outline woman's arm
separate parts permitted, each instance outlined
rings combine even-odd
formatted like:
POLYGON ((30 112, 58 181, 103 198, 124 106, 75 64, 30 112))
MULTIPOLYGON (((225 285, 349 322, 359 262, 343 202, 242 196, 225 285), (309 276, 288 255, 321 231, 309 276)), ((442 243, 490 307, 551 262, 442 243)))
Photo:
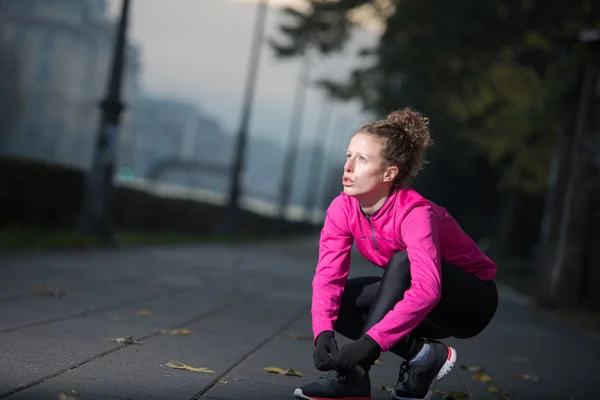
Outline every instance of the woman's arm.
POLYGON ((402 238, 407 247, 408 258, 410 262, 411 288, 405 292, 404 297, 381 321, 370 329, 367 334, 379 344, 383 351, 387 351, 417 326, 438 302, 441 294, 441 259, 439 243, 438 221, 430 205, 423 203, 413 208, 402 220, 400 230, 402 238))
POLYGON ((331 204, 327 211, 323 228, 321 232, 318 262, 312 284, 313 289, 312 296, 312 324, 314 339, 323 331, 329 330, 333 331, 338 314, 341 299, 350 267, 350 258, 353 238, 349 230, 342 197, 337 197, 331 204))

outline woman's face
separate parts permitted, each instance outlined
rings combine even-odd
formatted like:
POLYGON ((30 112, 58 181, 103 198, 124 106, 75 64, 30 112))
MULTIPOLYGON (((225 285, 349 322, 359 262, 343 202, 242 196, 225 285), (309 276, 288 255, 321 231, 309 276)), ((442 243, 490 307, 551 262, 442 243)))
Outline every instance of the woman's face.
POLYGON ((342 182, 345 194, 355 197, 359 199, 372 197, 381 193, 387 193, 397 171, 397 167, 390 167, 382 171, 382 164, 383 160, 381 154, 383 144, 381 140, 375 136, 362 133, 356 133, 350 141, 346 154, 346 160, 342 182))

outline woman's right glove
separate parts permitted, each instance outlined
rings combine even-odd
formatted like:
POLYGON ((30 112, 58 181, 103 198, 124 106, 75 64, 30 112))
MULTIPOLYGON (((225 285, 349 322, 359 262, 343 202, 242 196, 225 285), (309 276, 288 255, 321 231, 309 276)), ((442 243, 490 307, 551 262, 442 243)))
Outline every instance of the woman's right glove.
POLYGON ((339 352, 337 343, 335 339, 333 331, 325 331, 320 333, 316 340, 313 354, 313 358, 316 368, 321 371, 326 371, 333 370, 338 368, 338 358, 339 352))

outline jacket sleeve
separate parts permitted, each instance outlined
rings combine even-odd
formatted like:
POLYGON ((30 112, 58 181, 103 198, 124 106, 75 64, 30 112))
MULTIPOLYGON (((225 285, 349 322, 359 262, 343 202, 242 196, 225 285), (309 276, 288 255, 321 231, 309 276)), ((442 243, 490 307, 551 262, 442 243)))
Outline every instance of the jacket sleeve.
POLYGON ((321 332, 334 329, 337 318, 341 300, 350 267, 350 261, 353 238, 348 227, 347 216, 343 209, 343 200, 339 197, 332 202, 327 211, 319 242, 319 255, 315 273, 312 284, 313 289, 311 310, 312 316, 312 327, 315 340, 321 332))
POLYGON ((430 205, 425 203, 418 205, 409 211, 401 223, 400 230, 402 238, 407 248, 408 258, 410 262, 411 286, 405 293, 403 299, 377 324, 366 333, 379 344, 383 351, 388 351, 419 324, 438 302, 441 295, 441 259, 439 243, 438 221, 430 205))

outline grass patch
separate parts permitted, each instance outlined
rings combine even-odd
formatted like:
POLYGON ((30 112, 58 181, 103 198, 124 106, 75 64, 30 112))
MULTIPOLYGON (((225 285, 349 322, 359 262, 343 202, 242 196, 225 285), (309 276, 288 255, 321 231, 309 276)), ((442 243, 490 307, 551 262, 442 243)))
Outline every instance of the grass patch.
MULTIPOLYGON (((59 229, 26 228, 14 227, 0 228, 0 251, 4 252, 17 251, 43 251, 77 249, 94 249, 107 247, 102 240, 94 236, 82 234, 74 230, 59 229)), ((267 239, 255 236, 231 237, 226 237, 214 235, 200 235, 178 232, 159 232, 155 233, 120 231, 115 233, 120 247, 163 245, 195 244, 208 243, 244 243, 257 242, 267 239)))

